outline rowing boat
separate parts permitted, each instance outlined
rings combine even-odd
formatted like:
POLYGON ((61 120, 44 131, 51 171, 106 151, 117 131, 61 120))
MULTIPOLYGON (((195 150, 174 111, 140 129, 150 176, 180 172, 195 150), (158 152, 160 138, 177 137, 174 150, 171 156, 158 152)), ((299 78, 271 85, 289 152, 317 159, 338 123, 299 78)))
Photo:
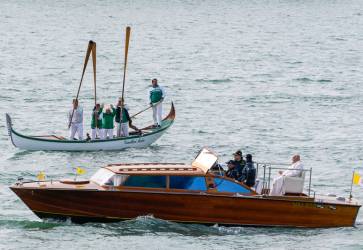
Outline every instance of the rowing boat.
POLYGON ((175 109, 172 102, 169 114, 164 118, 160 127, 147 126, 141 130, 141 133, 130 133, 130 136, 126 137, 115 137, 111 139, 101 140, 102 139, 90 140, 71 140, 62 136, 54 135, 26 136, 14 130, 11 118, 9 114, 6 114, 6 118, 8 133, 14 146, 21 149, 30 150, 43 150, 66 151, 88 151, 111 150, 120 150, 128 148, 140 148, 149 146, 161 137, 173 123, 175 118, 175 109))

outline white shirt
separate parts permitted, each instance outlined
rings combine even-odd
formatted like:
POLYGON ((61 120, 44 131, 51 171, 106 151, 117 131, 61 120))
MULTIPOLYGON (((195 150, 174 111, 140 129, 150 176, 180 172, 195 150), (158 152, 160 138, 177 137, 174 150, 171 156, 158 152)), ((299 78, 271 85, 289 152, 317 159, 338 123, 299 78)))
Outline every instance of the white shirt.
MULTIPOLYGON (((74 110, 73 116, 72 119, 72 123, 83 123, 83 111, 82 107, 78 106, 78 108, 74 110)), ((70 121, 72 115, 73 109, 71 109, 68 114, 68 121, 70 121)))
POLYGON ((300 162, 302 161, 298 161, 294 163, 287 169, 289 170, 284 171, 282 175, 284 176, 288 176, 293 177, 300 176, 302 172, 303 168, 303 164, 300 162))

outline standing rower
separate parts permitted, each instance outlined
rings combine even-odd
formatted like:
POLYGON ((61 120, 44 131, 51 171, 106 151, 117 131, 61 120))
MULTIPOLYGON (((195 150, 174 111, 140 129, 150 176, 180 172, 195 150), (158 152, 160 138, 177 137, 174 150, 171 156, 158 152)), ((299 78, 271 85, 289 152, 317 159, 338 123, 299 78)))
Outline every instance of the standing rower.
POLYGON ((100 138, 102 138, 102 109, 99 103, 97 103, 93 110, 92 114, 91 125, 92 132, 91 137, 92 140, 100 138))
POLYGON ((77 99, 73 99, 73 108, 69 111, 68 116, 68 124, 70 124, 71 133, 70 134, 70 139, 72 140, 76 139, 74 137, 77 132, 78 138, 80 140, 84 139, 83 138, 83 108, 78 105, 78 101, 77 99))
POLYGON ((150 100, 150 105, 152 106, 153 112, 154 127, 159 127, 161 126, 162 116, 162 103, 165 97, 165 89, 159 86, 156 78, 155 77, 152 81, 152 87, 150 90, 149 94, 150 100))

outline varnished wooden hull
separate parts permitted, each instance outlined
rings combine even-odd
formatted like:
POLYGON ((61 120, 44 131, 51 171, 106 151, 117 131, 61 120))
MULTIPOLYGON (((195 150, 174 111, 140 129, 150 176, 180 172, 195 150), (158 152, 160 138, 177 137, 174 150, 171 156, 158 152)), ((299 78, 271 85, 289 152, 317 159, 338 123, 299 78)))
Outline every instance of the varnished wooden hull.
POLYGON ((41 218, 58 218, 62 219, 69 218, 76 222, 101 221, 115 221, 131 219, 139 216, 152 215, 157 218, 178 222, 229 225, 268 226, 301 227, 342 227, 353 226, 360 206, 348 204, 317 203, 312 201, 305 201, 299 198, 286 200, 281 200, 271 197, 241 197, 200 193, 191 194, 187 193, 134 191, 120 190, 115 191, 103 190, 80 190, 62 189, 58 190, 43 188, 25 188, 15 186, 11 188, 24 202, 31 210, 41 218))

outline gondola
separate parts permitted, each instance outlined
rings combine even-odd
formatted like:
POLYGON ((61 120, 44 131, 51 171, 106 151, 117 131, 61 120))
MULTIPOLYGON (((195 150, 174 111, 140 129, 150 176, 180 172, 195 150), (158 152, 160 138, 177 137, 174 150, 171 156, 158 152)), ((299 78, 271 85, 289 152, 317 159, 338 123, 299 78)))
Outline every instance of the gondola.
POLYGON ((141 129, 141 133, 132 133, 127 137, 115 137, 110 139, 100 140, 102 139, 90 140, 71 140, 62 136, 52 135, 27 136, 15 131, 13 127, 11 118, 9 114, 6 114, 6 118, 8 133, 14 146, 21 149, 30 150, 76 151, 88 151, 111 150, 120 150, 128 148, 140 148, 149 146, 162 136, 173 124, 175 117, 175 109, 172 102, 169 114, 164 118, 160 127, 149 126, 141 129))
MULTIPOLYGON (((131 133, 130 136, 124 137, 116 137, 108 139, 98 139, 92 140, 88 139, 84 140, 80 140, 68 139, 62 136, 52 135, 27 136, 17 132, 13 129, 11 118, 9 114, 6 114, 6 118, 8 133, 14 146, 26 150, 43 150, 66 151, 88 151, 111 150, 120 150, 128 148, 139 148, 149 146, 162 136, 173 123, 175 118, 175 109, 172 102, 169 114, 163 119, 161 126, 156 127, 148 126, 137 132, 131 133)), ((96 43, 93 41, 89 41, 88 48, 86 54, 81 78, 75 100, 78 100, 81 87, 86 68, 90 57, 92 57, 94 88, 94 105, 96 106, 97 101, 96 88, 96 43)), ((126 30, 125 56, 123 77, 122 94, 122 100, 124 100, 124 93, 127 58, 131 27, 127 27, 126 30)), ((151 108, 151 105, 145 109, 132 116, 133 117, 151 108)), ((73 109, 70 121, 71 121, 75 110, 73 109)), ((70 122, 68 127, 72 126, 70 122)))

